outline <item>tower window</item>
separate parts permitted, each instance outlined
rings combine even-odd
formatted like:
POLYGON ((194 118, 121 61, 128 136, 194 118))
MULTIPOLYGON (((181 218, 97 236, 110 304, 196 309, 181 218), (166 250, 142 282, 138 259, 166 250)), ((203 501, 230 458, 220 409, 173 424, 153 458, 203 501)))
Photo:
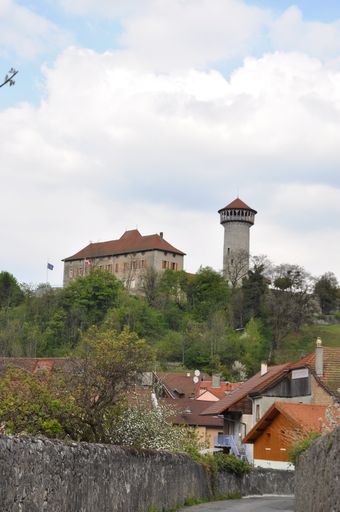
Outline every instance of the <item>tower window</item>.
POLYGON ((229 256, 230 254, 230 249, 228 246, 227 253, 229 256))

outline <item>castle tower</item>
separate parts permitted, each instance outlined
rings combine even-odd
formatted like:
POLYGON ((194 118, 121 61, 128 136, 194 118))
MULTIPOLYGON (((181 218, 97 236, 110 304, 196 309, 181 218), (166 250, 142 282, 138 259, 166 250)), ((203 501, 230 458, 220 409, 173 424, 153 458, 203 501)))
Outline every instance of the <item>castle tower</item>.
POLYGON ((241 199, 237 198, 229 204, 217 212, 220 214, 220 222, 224 227, 223 272, 234 287, 242 282, 242 278, 246 276, 249 269, 249 236, 250 227, 254 224, 255 216, 257 212, 245 204, 241 199))

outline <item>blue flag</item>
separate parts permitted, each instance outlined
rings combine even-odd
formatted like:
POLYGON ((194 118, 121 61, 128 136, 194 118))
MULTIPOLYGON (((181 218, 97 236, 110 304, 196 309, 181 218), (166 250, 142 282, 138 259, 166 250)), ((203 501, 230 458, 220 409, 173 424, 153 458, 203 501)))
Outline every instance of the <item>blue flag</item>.
POLYGON ((53 265, 49 263, 47 263, 47 269, 49 270, 53 270, 54 269, 54 265, 53 265))

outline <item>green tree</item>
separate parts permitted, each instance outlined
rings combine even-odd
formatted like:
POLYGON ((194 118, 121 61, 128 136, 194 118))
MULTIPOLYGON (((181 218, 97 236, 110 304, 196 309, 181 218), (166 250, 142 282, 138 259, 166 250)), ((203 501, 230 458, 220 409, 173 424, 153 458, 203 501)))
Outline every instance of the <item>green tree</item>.
POLYGON ((314 292, 318 298, 320 302, 320 306, 323 314, 329 314, 336 309, 339 290, 339 286, 336 277, 333 273, 329 272, 322 275, 316 282, 314 288, 314 292))
POLYGON ((17 433, 44 434, 53 437, 69 437, 78 441, 101 442, 109 442, 112 436, 111 424, 114 418, 120 415, 126 399, 126 391, 137 381, 143 371, 149 368, 153 358, 150 347, 133 333, 124 331, 118 335, 112 332, 103 332, 93 327, 83 338, 74 356, 62 373, 46 373, 33 375, 22 370, 8 370, 4 379, 0 379, 0 420, 6 432, 17 433))
POLYGON ((17 281, 13 275, 6 271, 2 271, 0 274, 0 308, 9 308, 17 305, 21 303, 24 299, 24 294, 17 281))
POLYGON ((222 275, 209 267, 201 268, 193 278, 188 287, 188 301, 195 316, 199 320, 205 321, 214 311, 226 309, 230 293, 229 292, 228 284, 222 275))

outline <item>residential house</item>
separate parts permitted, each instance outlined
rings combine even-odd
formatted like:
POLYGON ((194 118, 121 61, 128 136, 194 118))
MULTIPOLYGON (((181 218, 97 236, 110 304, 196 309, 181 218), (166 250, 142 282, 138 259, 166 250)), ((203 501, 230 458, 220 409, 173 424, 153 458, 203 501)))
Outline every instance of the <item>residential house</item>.
MULTIPOLYGON (((226 446, 238 454, 242 447, 241 441, 272 405, 277 400, 290 402, 315 403, 328 405, 340 399, 340 347, 336 348, 323 347, 321 342, 318 338, 315 353, 309 355, 297 362, 272 366, 262 365, 261 371, 242 384, 234 391, 220 401, 211 405, 203 414, 224 415, 224 435, 217 440, 217 446, 226 446)), ((251 457, 252 445, 248 451, 248 457, 251 457)))
POLYGON ((160 272, 169 269, 176 271, 183 270, 183 265, 185 253, 176 248, 164 239, 163 233, 143 236, 138 230, 127 230, 119 239, 95 243, 91 243, 73 255, 64 259, 64 276, 63 283, 65 287, 75 278, 88 274, 93 268, 109 272, 114 275, 124 283, 125 287, 131 291, 137 291, 143 288, 144 277, 148 267, 160 272))
POLYGON ((187 425, 195 429, 200 440, 204 443, 206 447, 211 449, 214 448, 215 442, 215 438, 219 435, 223 434, 223 418, 218 416, 204 416, 201 414, 211 402, 186 398, 175 400, 168 398, 161 402, 178 411, 176 415, 170 418, 171 422, 176 425, 187 425))
MULTIPOLYGON (((276 401, 243 439, 243 443, 248 443, 253 444, 254 464, 257 467, 261 467, 277 469, 294 469, 294 467, 289 461, 289 449, 297 442, 310 433, 322 433, 326 430, 334 429, 335 425, 330 425, 327 416, 327 409, 333 408, 324 404, 306 404, 291 402, 286 402, 276 401)), ((340 418, 335 418, 336 423, 340 425, 340 418)))

